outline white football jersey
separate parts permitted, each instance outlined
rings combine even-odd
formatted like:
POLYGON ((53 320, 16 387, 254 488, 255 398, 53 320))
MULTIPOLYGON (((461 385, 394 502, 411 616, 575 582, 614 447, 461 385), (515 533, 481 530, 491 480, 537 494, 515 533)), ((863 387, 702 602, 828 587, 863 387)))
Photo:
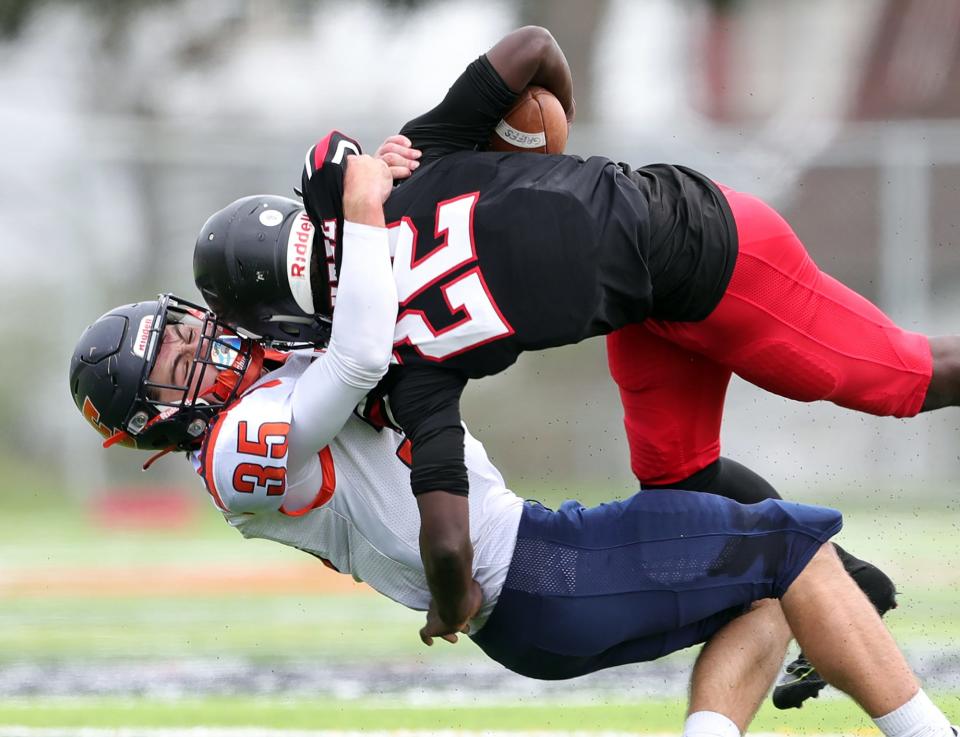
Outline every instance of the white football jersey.
MULTIPOLYGON (((219 415, 202 449, 193 454, 194 464, 219 510, 246 537, 271 539, 306 551, 327 560, 337 571, 347 574, 411 609, 427 610, 430 597, 419 553, 419 513, 409 480, 409 441, 395 430, 376 427, 354 414, 335 438, 306 468, 287 472, 287 436, 292 418, 291 398, 295 384, 312 360, 311 354, 294 353, 280 369, 265 375, 226 411, 219 415)), ((474 632, 485 622, 498 598, 513 554, 523 501, 506 487, 503 478, 488 458, 482 445, 467 432, 464 439, 470 487, 469 502, 471 536, 474 548, 473 575, 482 588, 485 602, 471 625, 474 632)))

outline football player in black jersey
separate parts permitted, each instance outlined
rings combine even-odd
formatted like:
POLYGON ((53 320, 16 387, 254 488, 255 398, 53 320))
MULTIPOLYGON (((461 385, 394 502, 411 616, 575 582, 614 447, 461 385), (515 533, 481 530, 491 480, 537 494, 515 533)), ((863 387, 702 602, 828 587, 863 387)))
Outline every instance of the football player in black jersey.
MULTIPOLYGON (((422 513, 422 549, 438 611, 435 635, 456 630, 477 604, 475 587, 468 577, 470 557, 458 399, 467 379, 496 373, 511 364, 521 351, 567 344, 643 322, 677 333, 709 359, 776 393, 807 400, 824 398, 863 411, 904 416, 958 402, 958 340, 931 339, 901 330, 873 306, 819 273, 789 227, 761 201, 719 186, 701 174, 679 166, 657 165, 634 170, 601 158, 481 153, 464 149, 482 145, 518 90, 538 77, 509 81, 495 64, 495 48, 460 77, 485 101, 473 126, 463 126, 456 147, 426 149, 417 174, 396 189, 384 207, 395 244, 395 273, 401 301, 395 367, 384 384, 395 418, 413 440, 412 484, 422 513), (798 304, 804 296, 814 305, 814 321, 798 304)), ((356 144, 334 132, 310 150, 302 181, 306 210, 322 235, 328 255, 335 258, 339 234, 342 173, 335 153, 356 144)), ((318 268, 315 306, 330 309, 335 295, 329 271, 318 268)), ((229 208, 211 219, 197 246, 239 213, 229 208)), ((228 316, 232 308, 204 286, 201 267, 197 282, 215 310, 228 316)), ((402 130, 419 146, 417 130, 429 130, 429 113, 402 130)), ((243 325, 266 336, 278 325, 268 320, 243 325)))
MULTIPOLYGON (((749 504, 768 498, 782 498, 771 484, 754 471, 729 458, 720 456, 719 436, 726 387, 731 375, 731 367, 702 355, 695 339, 685 338, 674 324, 648 320, 613 331, 606 338, 610 370, 620 389, 633 469, 643 488, 670 488, 709 491, 749 504)), ((476 74, 465 73, 456 81, 441 104, 404 126, 402 134, 388 138, 376 153, 390 165, 396 181, 407 179, 421 165, 448 153, 477 147, 489 136, 502 102, 513 93, 506 81, 482 76, 480 69, 476 74)), ((528 27, 512 33, 493 49, 495 72, 510 69, 504 59, 524 48, 537 48, 551 74, 538 80, 565 102, 571 122, 574 110, 571 78, 560 48, 545 29, 528 27)), ((886 574, 871 563, 859 559, 835 544, 845 567, 882 616, 896 605, 894 584, 886 574)), ((826 684, 802 655, 789 664, 772 697, 779 708, 799 707, 805 699, 817 695, 826 684)))

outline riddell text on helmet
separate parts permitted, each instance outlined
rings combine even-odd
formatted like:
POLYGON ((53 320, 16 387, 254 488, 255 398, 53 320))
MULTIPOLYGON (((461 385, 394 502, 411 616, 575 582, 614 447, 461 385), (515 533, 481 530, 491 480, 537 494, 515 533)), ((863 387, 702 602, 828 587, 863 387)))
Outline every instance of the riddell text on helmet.
POLYGON ((309 262, 312 249, 313 231, 313 226, 305 213, 301 211, 298 215, 290 234, 288 245, 288 260, 290 271, 290 277, 295 279, 308 278, 309 262))
POLYGON ((152 315, 148 315, 143 317, 139 325, 137 335, 137 339, 131 347, 132 353, 136 356, 142 358, 144 357, 147 349, 154 319, 152 315))
POLYGON ((315 230, 305 212, 301 211, 297 216, 292 226, 288 237, 287 248, 287 275, 291 293, 299 307, 305 312, 309 314, 313 312, 314 308, 310 277, 310 261, 312 253, 315 230))

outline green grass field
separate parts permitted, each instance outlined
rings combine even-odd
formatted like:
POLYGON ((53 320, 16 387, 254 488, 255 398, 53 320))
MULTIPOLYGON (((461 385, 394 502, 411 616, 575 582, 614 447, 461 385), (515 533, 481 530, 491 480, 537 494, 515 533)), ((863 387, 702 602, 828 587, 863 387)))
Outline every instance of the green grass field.
MULTIPOLYGON (((182 529, 161 531, 103 529, 93 524, 86 506, 41 492, 5 496, 0 505, 0 668, 67 665, 76 669, 120 662, 167 663, 249 661, 267 670, 276 663, 319 663, 328 668, 380 667, 445 665, 465 675, 456 699, 447 691, 437 704, 427 691, 418 695, 290 697, 245 695, 244 683, 210 696, 176 694, 140 696, 23 695, 0 697, 0 732, 13 725, 36 728, 244 726, 295 729, 353 730, 584 731, 679 732, 683 711, 682 698, 645 695, 637 692, 581 693, 576 682, 545 697, 491 697, 470 690, 469 671, 486 661, 470 642, 424 649, 416 635, 422 617, 372 594, 281 591, 178 591, 167 584, 155 594, 114 592, 91 595, 63 588, 58 572, 126 569, 147 579, 158 565, 187 573, 206 566, 225 571, 285 569, 313 563, 301 553, 261 541, 245 541, 204 504, 194 521, 182 529), (29 590, 18 587, 25 581, 41 582, 29 590)), ((947 502, 907 503, 872 499, 858 507, 846 506, 847 526, 840 539, 854 554, 883 563, 899 584, 902 605, 887 620, 921 672, 934 659, 956 650, 960 619, 956 614, 960 561, 956 543, 960 512, 947 502)), ((785 714, 765 705, 753 731, 789 734, 872 734, 870 725, 845 698, 825 697, 806 709, 785 714)), ((960 714, 960 684, 939 689, 937 699, 954 714, 960 714)), ((535 494, 549 504, 563 495, 535 494)), ((334 576, 316 563, 317 576, 334 576)), ((686 664, 693 653, 672 656, 686 664)), ((588 502, 605 497, 599 489, 588 502)), ((677 695, 683 684, 670 684, 677 695)))
MULTIPOLYGON (((172 701, 129 699, 72 699, 16 700, 0 705, 0 724, 39 727, 195 727, 241 727, 256 726, 291 729, 332 730, 519 731, 678 733, 683 720, 684 706, 680 700, 646 700, 641 703, 628 703, 612 698, 593 704, 564 704, 414 705, 371 700, 345 701, 238 697, 234 698, 180 699, 172 701)), ((831 699, 788 715, 766 706, 752 727, 754 732, 781 732, 785 734, 873 734, 872 725, 848 700, 831 699)))

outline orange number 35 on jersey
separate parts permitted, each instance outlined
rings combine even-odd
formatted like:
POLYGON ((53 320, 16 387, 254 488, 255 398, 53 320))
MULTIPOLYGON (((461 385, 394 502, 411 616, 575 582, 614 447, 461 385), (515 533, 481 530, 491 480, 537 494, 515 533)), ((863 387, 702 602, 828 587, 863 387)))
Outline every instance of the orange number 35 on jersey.
MULTIPOLYGON (((250 440, 247 421, 239 421, 238 426, 238 436, 237 449, 238 453, 265 458, 280 459, 286 456, 288 449, 287 435, 290 425, 284 422, 271 422, 263 423, 258 427, 255 440, 250 440)), ((286 467, 266 466, 249 462, 237 464, 233 476, 233 487, 239 493, 254 493, 257 486, 266 489, 267 496, 278 496, 284 494, 286 487, 286 467)))

